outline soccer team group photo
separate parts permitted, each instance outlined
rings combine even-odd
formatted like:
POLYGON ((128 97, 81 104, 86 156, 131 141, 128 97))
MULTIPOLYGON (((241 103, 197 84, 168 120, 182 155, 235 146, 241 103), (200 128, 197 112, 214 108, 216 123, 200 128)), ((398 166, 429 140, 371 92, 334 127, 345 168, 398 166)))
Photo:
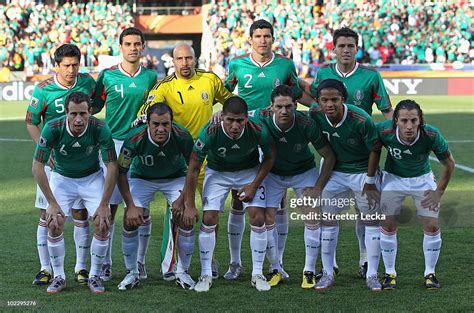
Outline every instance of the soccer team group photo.
MULTIPOLYGON (((470 167, 472 128, 472 11, 465 0, 425 4, 418 1, 215 1, 141 1, 109 3, 102 1, 56 2, 8 1, 0 6, 10 25, 0 23, 1 86, 19 78, 39 81, 31 85, 31 96, 15 105, 2 104, 2 143, 12 148, 2 151, 2 158, 16 163, 5 174, 19 171, 22 184, 4 194, 7 215, 22 203, 17 215, 26 235, 12 236, 11 248, 18 241, 28 257, 28 267, 15 266, 23 272, 12 286, 23 290, 16 296, 5 288, 5 306, 25 305, 11 300, 33 300, 35 306, 59 303, 61 308, 71 308, 77 295, 94 304, 99 293, 116 300, 115 309, 125 310, 127 298, 142 302, 146 309, 176 310, 185 303, 191 307, 210 299, 208 310, 219 310, 225 301, 235 304, 272 302, 271 308, 302 310, 306 301, 316 301, 329 310, 374 310, 384 303, 369 306, 371 298, 400 303, 402 310, 415 310, 418 296, 438 303, 437 297, 458 310, 467 310, 468 303, 453 294, 464 280, 467 295, 472 291, 471 274, 460 280, 454 264, 468 271, 465 236, 472 236, 473 218, 468 209, 474 169, 470 167), (22 193, 26 195, 19 203, 12 201, 22 193), (358 298, 369 302, 358 308, 358 298), (8 117, 23 115, 23 122, 8 117)), ((9 275, 14 275, 12 257, 3 261, 9 275)))

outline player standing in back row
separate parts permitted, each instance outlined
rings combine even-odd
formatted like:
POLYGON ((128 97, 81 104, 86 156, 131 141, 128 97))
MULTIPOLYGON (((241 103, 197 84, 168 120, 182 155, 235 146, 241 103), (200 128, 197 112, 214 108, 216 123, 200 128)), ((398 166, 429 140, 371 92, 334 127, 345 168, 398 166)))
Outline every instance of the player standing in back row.
MULTIPOLYGON (((139 109, 157 80, 157 75, 155 71, 147 69, 140 64, 141 55, 145 46, 144 34, 138 29, 132 27, 124 30, 119 37, 119 42, 123 60, 117 65, 104 70, 99 75, 93 105, 93 114, 100 112, 105 104, 106 108, 106 116, 105 120, 111 131, 115 146, 117 156, 118 155, 124 140, 139 109)), ((110 229, 109 247, 103 265, 101 278, 105 281, 110 280, 112 275, 112 251, 114 228, 114 220, 117 209, 122 200, 118 187, 115 187, 110 203, 112 218, 110 229)), ((151 220, 148 216, 144 216, 144 223, 138 228, 139 238, 138 266, 140 273, 140 279, 146 279, 145 258, 151 231, 151 220)), ((102 165, 105 173, 106 168, 102 165)))
MULTIPOLYGON (((39 126, 43 121, 43 125, 55 118, 65 115, 65 99, 73 92, 80 91, 92 97, 95 87, 95 80, 88 74, 78 74, 79 69, 81 53, 77 45, 65 44, 57 48, 54 54, 55 69, 56 75, 41 82, 35 87, 28 107, 25 121, 28 132, 36 145, 40 137, 40 130, 39 126)), ((83 215, 84 209, 80 203, 75 203, 72 212, 74 223, 74 238, 76 250, 75 280, 81 284, 86 284, 89 274, 86 269, 86 262, 89 250, 89 224, 87 220, 87 215, 83 215)), ((53 276, 47 244, 47 238, 46 209, 49 204, 38 185, 35 206, 40 209, 40 218, 37 230, 37 246, 41 267, 33 282, 34 285, 47 285, 53 276)), ((52 157, 44 169, 49 178, 54 162, 52 157)))
MULTIPOLYGON (((316 98, 316 90, 318 85, 325 79, 336 79, 343 82, 347 90, 348 94, 345 103, 357 106, 372 116, 372 107, 374 103, 382 113, 385 119, 391 120, 393 111, 388 93, 387 93, 380 73, 376 70, 357 63, 355 57, 357 53, 359 36, 356 32, 346 27, 344 27, 335 31, 333 37, 333 52, 336 57, 336 63, 324 65, 318 70, 317 75, 310 87, 304 81, 300 80, 300 84, 307 90, 310 89, 310 96, 306 95, 299 101, 309 104, 316 98)), ((358 239, 360 252, 359 267, 359 274, 362 278, 366 278, 367 266, 367 252, 365 244, 365 227, 361 220, 357 218, 356 225, 356 234, 358 239)), ((337 272, 337 265, 335 261, 334 265, 337 272)))
MULTIPOLYGON (((236 87, 238 95, 245 100, 248 105, 249 116, 253 116, 254 110, 269 106, 271 102, 271 94, 274 88, 279 85, 286 85, 292 88, 296 99, 300 98, 302 94, 299 85, 295 65, 292 60, 272 52, 272 48, 274 41, 274 31, 272 25, 267 21, 262 19, 254 22, 250 27, 248 40, 253 50, 249 53, 232 59, 229 64, 229 72, 225 81, 225 87, 232 92, 236 87)), ((245 229, 245 216, 242 211, 242 204, 238 199, 234 190, 232 196, 232 206, 229 213, 228 224, 229 247, 231 257, 229 269, 223 278, 230 279, 235 279, 239 276, 241 268, 240 252, 243 233, 245 229)), ((283 261, 283 254, 288 232, 288 214, 284 205, 277 212, 275 223, 277 231, 278 256, 281 264, 283 261)), ((282 269, 283 277, 288 279, 288 274, 282 269)))

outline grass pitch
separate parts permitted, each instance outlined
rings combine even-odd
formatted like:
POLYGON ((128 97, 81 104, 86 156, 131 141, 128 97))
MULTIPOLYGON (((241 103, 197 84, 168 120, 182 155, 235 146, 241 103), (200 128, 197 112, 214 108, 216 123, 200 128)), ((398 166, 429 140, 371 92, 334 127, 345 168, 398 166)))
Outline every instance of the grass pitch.
MULTIPOLYGON (((473 278, 472 270, 472 245, 469 239, 474 236, 474 220, 472 210, 474 183, 474 175, 467 170, 474 170, 474 145, 473 130, 474 105, 471 97, 414 97, 422 106, 426 115, 426 121, 439 128, 450 144, 450 148, 457 163, 463 165, 465 169, 457 169, 444 197, 440 214, 443 244, 437 268, 437 275, 443 287, 437 291, 427 291, 422 287, 424 264, 422 245, 423 232, 417 220, 411 201, 407 201, 402 213, 403 221, 398 232, 399 244, 397 263, 399 290, 374 294, 365 289, 365 282, 356 277, 358 262, 358 249, 353 222, 341 222, 337 259, 341 270, 334 287, 322 294, 300 288, 304 257, 303 222, 291 221, 284 263, 284 267, 290 275, 290 280, 266 293, 259 293, 250 286, 251 263, 248 225, 242 248, 242 258, 245 271, 238 281, 228 282, 220 278, 214 281, 211 291, 205 294, 182 290, 172 283, 163 281, 159 272, 160 250, 164 203, 162 195, 158 196, 152 206, 152 235, 147 260, 148 279, 138 288, 125 292, 119 291, 116 287, 125 274, 121 251, 121 221, 123 209, 119 208, 113 248, 114 276, 112 281, 106 283, 107 292, 101 296, 92 295, 87 288, 77 285, 73 279, 75 253, 72 235, 72 225, 68 224, 65 231, 67 248, 65 263, 68 286, 62 295, 47 295, 44 287, 31 286, 31 282, 39 268, 36 246, 36 227, 38 220, 38 209, 34 208, 35 183, 31 173, 31 164, 33 149, 24 125, 23 118, 27 103, 23 102, 0 102, 0 143, 2 148, 0 155, 0 205, 2 212, 1 230, 2 238, 0 263, 3 277, 0 281, 0 310, 8 309, 62 311, 127 311, 135 309, 142 311, 313 311, 320 309, 327 311, 472 311, 473 278), (17 307, 18 303, 8 301, 34 301, 34 305, 17 307)), ((226 232, 227 214, 222 214, 215 253, 220 265, 221 275, 225 272, 229 258, 226 232)), ((200 272, 197 242, 190 272, 195 279, 200 272)), ((441 175, 441 166, 433 161, 433 169, 436 175, 441 175)), ((402 98, 393 96, 392 100, 395 105, 402 98)), ((375 119, 380 122, 382 116, 376 112, 375 119)), ((382 261, 378 273, 383 273, 382 261)))

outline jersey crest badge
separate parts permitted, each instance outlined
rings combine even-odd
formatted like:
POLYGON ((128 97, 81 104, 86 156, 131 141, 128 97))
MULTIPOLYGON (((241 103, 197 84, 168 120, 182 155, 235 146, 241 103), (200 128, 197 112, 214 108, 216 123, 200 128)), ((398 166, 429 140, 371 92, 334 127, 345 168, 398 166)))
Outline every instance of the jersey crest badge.
POLYGON ((280 85, 281 85, 281 83, 280 79, 276 79, 275 81, 275 85, 274 86, 276 87, 280 85))
POLYGON ((155 96, 155 95, 152 94, 147 97, 147 101, 151 101, 154 100, 155 96))
POLYGON ((92 144, 90 147, 89 145, 86 149, 86 155, 88 155, 92 154, 93 150, 94 150, 94 146, 92 144))
POLYGON ((355 91, 354 96, 355 102, 354 100, 355 104, 356 105, 360 105, 362 101, 364 98, 364 94, 362 90, 359 89, 355 91))
POLYGON ((299 152, 303 149, 303 145, 301 144, 295 144, 294 146, 294 150, 295 152, 299 152))
POLYGON ((201 96, 203 101, 207 101, 209 100, 209 96, 206 91, 202 91, 201 96))
POLYGON ((357 140, 353 138, 349 138, 347 141, 347 144, 353 146, 357 145, 357 140))

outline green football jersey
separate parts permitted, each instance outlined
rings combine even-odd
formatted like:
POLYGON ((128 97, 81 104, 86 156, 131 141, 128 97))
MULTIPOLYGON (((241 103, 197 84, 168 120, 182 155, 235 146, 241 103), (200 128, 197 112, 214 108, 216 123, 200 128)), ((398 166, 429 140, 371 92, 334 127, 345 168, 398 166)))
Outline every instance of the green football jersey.
POLYGON ((119 168, 120 172, 128 172, 131 166, 131 177, 149 180, 158 179, 166 179, 186 176, 187 167, 194 143, 192 136, 185 128, 174 123, 168 140, 161 146, 152 140, 147 124, 130 130, 124 142, 118 160, 119 168))
POLYGON ((36 146, 34 157, 35 160, 42 163, 47 163, 52 150, 54 154, 54 171, 64 176, 74 178, 78 178, 87 176, 99 171, 100 167, 99 162, 99 149, 100 149, 103 162, 116 161, 115 147, 110 130, 104 122, 99 120, 91 116, 89 122, 85 131, 77 137, 72 135, 68 126, 67 117, 65 116, 53 120, 46 124, 42 130, 40 138, 36 146))
POLYGON ((54 76, 39 83, 34 89, 27 110, 26 119, 26 123, 34 125, 39 125, 41 122, 46 123, 51 120, 65 115, 65 101, 68 95, 74 92, 82 92, 92 97, 93 97, 96 84, 94 79, 88 74, 78 74, 75 84, 69 88, 60 84, 56 76, 54 76))
POLYGON ((242 135, 237 139, 231 139, 225 132, 222 123, 218 124, 207 123, 201 130, 195 143, 193 149, 197 156, 198 161, 203 162, 207 155, 207 163, 208 167, 216 171, 238 171, 253 168, 259 164, 259 153, 258 149, 259 145, 265 157, 271 153, 272 138, 265 126, 253 118, 249 118, 249 120, 243 131, 242 135))
POLYGON ((273 54, 272 58, 262 66, 253 60, 250 53, 233 59, 229 62, 229 71, 224 84, 227 89, 232 92, 237 87, 238 95, 244 99, 247 103, 249 111, 266 107, 270 104, 271 100, 270 96, 273 89, 277 86, 282 84, 291 86, 297 98, 301 97, 302 93, 299 86, 298 79, 295 66, 293 61, 278 54, 273 54))
POLYGON ((345 100, 345 103, 354 105, 362 109, 370 115, 372 115, 372 107, 374 102, 376 103, 377 107, 380 111, 388 109, 391 107, 390 99, 386 90, 381 76, 379 72, 375 70, 356 63, 354 70, 345 75, 338 70, 336 64, 330 64, 322 66, 317 72, 317 76, 313 81, 310 88, 312 95, 316 96, 316 89, 320 82, 326 79, 336 79, 343 82, 348 92, 348 99, 345 100))
POLYGON ((319 125, 323 134, 325 134, 336 156, 336 163, 333 170, 346 173, 366 173, 368 168, 368 163, 369 155, 377 141, 376 129, 373 121, 369 115, 363 110, 353 105, 344 104, 344 114, 342 120, 334 127, 319 106, 312 107, 310 111, 310 115, 319 125))
POLYGON ((268 129, 275 143, 277 151, 276 159, 271 172, 277 175, 286 176, 298 175, 315 167, 314 155, 310 150, 308 144, 311 142, 317 150, 328 144, 326 138, 322 136, 321 131, 317 123, 304 113, 296 110, 293 124, 288 130, 283 131, 277 126, 274 114, 270 108, 256 110, 255 118, 259 119, 268 129))
POLYGON ((157 79, 157 73, 153 70, 147 69, 141 66, 136 73, 132 75, 126 72, 120 64, 104 70, 99 75, 97 82, 96 90, 92 106, 99 111, 106 105, 106 122, 111 130, 113 139, 124 140, 131 127, 131 124, 136 117, 138 111, 147 98, 148 93, 156 83, 157 79))
POLYGON ((410 144, 403 143, 398 134, 398 129, 394 129, 392 121, 388 120, 376 125, 377 133, 380 142, 388 151, 384 169, 386 171, 401 177, 416 177, 431 172, 431 166, 429 160, 430 153, 432 150, 439 160, 443 160, 449 157, 450 153, 447 142, 436 127, 426 124, 422 127, 424 131, 420 131, 416 140, 410 144))

